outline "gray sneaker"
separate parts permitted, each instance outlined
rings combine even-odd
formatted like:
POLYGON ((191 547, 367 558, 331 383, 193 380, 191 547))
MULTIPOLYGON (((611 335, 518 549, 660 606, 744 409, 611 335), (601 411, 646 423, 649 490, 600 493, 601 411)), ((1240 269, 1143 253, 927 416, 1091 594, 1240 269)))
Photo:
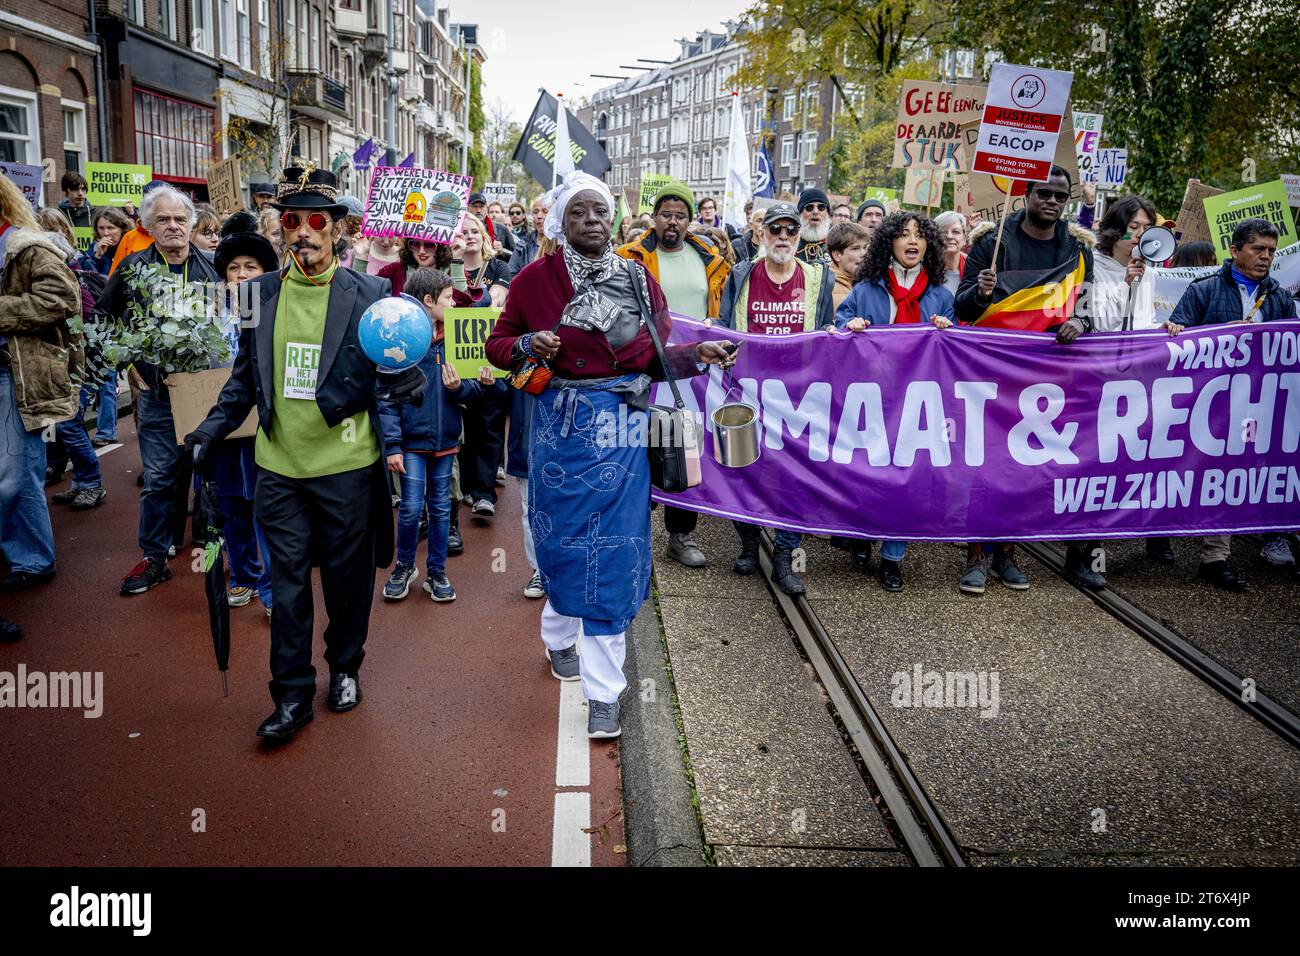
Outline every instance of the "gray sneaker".
POLYGON ((688 568, 697 568, 704 567, 706 563, 706 557, 690 534, 682 533, 669 534, 667 550, 667 556, 688 568))
POLYGON ((580 675, 578 650, 576 644, 571 647, 555 651, 548 651, 548 658, 552 676, 561 681, 573 681, 578 680, 580 675))
POLYGON ((404 599, 408 595, 411 584, 419 577, 419 573, 414 564, 406 564, 398 563, 383 589, 383 596, 386 601, 396 601, 404 599))
POLYGON ((959 590, 964 593, 975 595, 981 595, 985 592, 989 562, 987 556, 982 556, 978 559, 969 562, 959 581, 959 590))
POLYGON ((619 721, 620 706, 617 702, 607 703, 596 701, 588 701, 589 709, 588 736, 592 739, 605 739, 616 738, 621 735, 621 729, 619 721))

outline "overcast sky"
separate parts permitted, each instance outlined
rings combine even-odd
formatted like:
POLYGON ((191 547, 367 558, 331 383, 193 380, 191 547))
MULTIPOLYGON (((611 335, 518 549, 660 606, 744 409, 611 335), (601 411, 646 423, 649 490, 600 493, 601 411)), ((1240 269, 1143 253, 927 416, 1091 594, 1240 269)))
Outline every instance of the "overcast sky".
POLYGON ((679 52, 676 40, 709 28, 720 33, 724 19, 737 19, 748 5, 747 0, 655 0, 631 5, 604 0, 493 0, 472 6, 462 0, 450 0, 451 20, 479 23, 479 42, 488 56, 483 69, 485 108, 497 98, 504 101, 519 124, 526 123, 541 86, 574 101, 616 81, 590 78, 591 72, 627 76, 618 64, 635 64, 638 57, 672 60, 679 52))

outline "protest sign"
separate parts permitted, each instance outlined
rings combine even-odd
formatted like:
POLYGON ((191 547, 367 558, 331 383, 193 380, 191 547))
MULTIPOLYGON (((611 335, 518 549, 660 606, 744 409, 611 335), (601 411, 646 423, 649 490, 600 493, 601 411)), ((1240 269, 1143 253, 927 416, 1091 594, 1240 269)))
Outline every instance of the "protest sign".
POLYGON ((1282 174, 1280 177, 1286 189, 1288 200, 1288 205, 1294 208, 1300 207, 1300 175, 1282 174))
POLYGON ((208 174, 209 201, 219 214, 231 213, 244 209, 245 204, 243 199, 238 157, 232 157, 213 163, 208 174))
POLYGON ((914 167, 965 170, 967 166, 962 151, 961 124, 978 120, 984 107, 985 87, 973 85, 953 86, 930 81, 908 80, 903 82, 897 119, 892 167, 910 168, 914 167))
POLYGON ((1294 221, 1288 204, 1284 185, 1279 179, 1243 189, 1206 198, 1204 204, 1206 217, 1217 254, 1221 257, 1229 255, 1229 240, 1236 225, 1249 218, 1264 218, 1277 227, 1279 233, 1277 243, 1279 250, 1288 247, 1296 242, 1294 221))
MULTIPOLYGON (((558 124, 556 120, 558 106, 556 98, 543 90, 511 157, 518 162, 540 183, 547 187, 552 183, 558 124)), ((576 168, 602 179, 612 166, 605 152, 587 127, 566 107, 568 142, 573 163, 576 168)))
POLYGON ((1083 182, 1096 183, 1098 174, 1095 164, 1104 115, 1093 113, 1072 112, 1074 130, 1075 150, 1080 173, 1080 177, 1083 182))
POLYGON ((503 209, 508 209, 509 205, 516 200, 517 188, 514 183, 488 183, 483 186, 482 191, 489 205, 495 201, 500 203, 503 209))
MULTIPOLYGON (((1152 309, 1156 325, 1161 325, 1169 319, 1178 302, 1190 283, 1196 279, 1218 272, 1221 267, 1217 266, 1170 268, 1149 268, 1155 277, 1152 286, 1152 309)), ((1293 296, 1300 295, 1300 244, 1296 244, 1276 253, 1269 274, 1293 296)))
POLYGON ((876 187, 867 187, 863 195, 863 201, 874 199, 886 204, 891 201, 897 201, 898 197, 898 190, 890 188, 876 187))
POLYGON ((444 328, 445 360, 451 364, 462 379, 476 379, 481 367, 491 367, 496 378, 507 376, 508 371, 495 368, 485 355, 485 344, 501 311, 497 308, 453 308, 445 310, 444 328))
POLYGON ((87 201, 93 206, 122 206, 129 204, 139 207, 142 199, 144 186, 152 179, 152 169, 149 165, 88 162, 86 170, 88 185, 87 201))
POLYGON ((640 183, 638 210, 638 214, 649 214, 653 213, 654 200, 659 191, 666 185, 674 180, 671 176, 662 174, 651 174, 647 173, 642 176, 640 183))
MULTIPOLYGON (((1024 181, 971 172, 969 180, 973 210, 985 220, 992 221, 1001 218, 1005 213, 1016 212, 1024 207, 1024 181)), ((1063 118, 1053 164, 1064 168, 1069 175, 1071 184, 1071 203, 1082 199, 1082 184, 1078 168, 1074 143, 1072 119, 1068 112, 1063 118)), ((968 153, 973 153, 978 137, 979 124, 974 123, 963 126, 963 135, 968 153)))
POLYGON ((1127 169, 1128 150, 1124 148, 1107 148, 1097 150, 1095 167, 1097 174, 1097 178, 1093 180, 1101 190, 1117 191, 1123 188, 1127 169))
MULTIPOLYGON (((184 444, 186 436, 203 422, 216 403, 232 372, 230 368, 217 368, 187 373, 171 373, 166 379, 174 426, 176 445, 184 444)), ((259 423, 257 409, 253 407, 240 425, 226 439, 250 438, 255 436, 259 423)), ((311 371, 310 390, 314 396, 314 370, 311 371)))
POLYGON ((1204 204, 1205 199, 1222 194, 1224 190, 1200 182, 1194 179, 1188 179, 1183 200, 1176 220, 1177 224, 1176 235, 1180 242, 1203 241, 1212 241, 1211 233, 1205 213, 1204 204))
POLYGON ((449 245, 463 226, 472 180, 471 176, 415 167, 381 167, 374 169, 361 230, 362 234, 368 236, 394 236, 426 240, 449 245))
POLYGON ((74 226, 73 231, 78 251, 83 253, 89 251, 95 242, 94 231, 93 227, 82 227, 74 226))
POLYGON ((923 168, 917 167, 908 167, 905 172, 905 185, 903 195, 903 202, 915 205, 930 207, 939 205, 941 201, 944 169, 940 167, 923 168))
POLYGON ((31 204, 34 211, 40 209, 42 184, 42 170, 40 166, 5 162, 0 164, 0 174, 4 175, 17 185, 31 204))
MULTIPOLYGON (((1072 72, 1047 70, 997 62, 993 67, 971 167, 972 171, 1021 180, 1046 180, 1055 153, 1068 103, 1072 72)), ((1073 153, 1072 136, 1069 144, 1073 153)))
MULTIPOLYGON (((1081 338, 1071 353, 1068 381, 1062 379, 1061 351, 1052 334, 907 325, 872 328, 860 334, 815 332, 778 337, 727 332, 727 337, 745 341, 732 373, 742 401, 758 409, 762 455, 750 466, 726 469, 713 459, 710 430, 704 427, 703 482, 679 495, 652 491, 655 500, 696 511, 805 533, 899 540, 991 541, 1108 539, 1138 536, 1284 531, 1294 528, 1300 503, 1300 414, 1296 414, 1296 386, 1278 384, 1300 366, 1300 322, 1190 328, 1175 339, 1160 331, 1095 333, 1081 338), (827 495, 825 488, 853 488, 851 495, 827 495), (1248 418, 1257 424, 1249 430, 1232 425, 1248 418)), ((702 422, 727 398, 728 380, 717 368, 678 383, 688 412, 702 422)), ((718 337, 720 329, 674 316, 671 341, 680 345, 718 337)), ((671 393, 660 383, 651 401, 672 404, 671 393)))
POLYGON ((975 211, 974 202, 970 187, 970 175, 965 173, 958 173, 953 177, 954 185, 954 200, 953 209, 965 215, 969 215, 975 211))

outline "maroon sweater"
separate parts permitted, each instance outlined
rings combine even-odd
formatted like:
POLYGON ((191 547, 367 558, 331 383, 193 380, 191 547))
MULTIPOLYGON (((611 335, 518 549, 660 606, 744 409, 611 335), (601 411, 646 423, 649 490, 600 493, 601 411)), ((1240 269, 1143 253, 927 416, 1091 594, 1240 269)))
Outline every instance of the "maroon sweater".
MULTIPOLYGON (((527 333, 553 330, 574 292, 562 255, 558 252, 536 259, 520 270, 512 280, 503 310, 485 346, 488 360, 498 368, 511 369, 512 350, 519 336, 527 333)), ((573 380, 612 377, 627 373, 645 373, 658 380, 665 378, 649 330, 643 325, 634 338, 615 352, 604 333, 562 325, 558 331, 562 346, 550 365, 557 376, 573 380)), ((695 345, 666 346, 665 350, 674 378, 686 378, 699 374, 695 345)), ((666 301, 656 280, 646 272, 652 310, 661 341, 667 342, 672 325, 666 301)), ((645 269, 639 262, 634 267, 645 269)))

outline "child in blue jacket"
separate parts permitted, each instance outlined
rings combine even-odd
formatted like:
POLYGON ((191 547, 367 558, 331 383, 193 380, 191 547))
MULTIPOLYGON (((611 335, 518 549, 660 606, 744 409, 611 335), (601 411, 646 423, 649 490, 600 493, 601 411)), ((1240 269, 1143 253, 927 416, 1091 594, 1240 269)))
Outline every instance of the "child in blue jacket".
POLYGON ((421 517, 427 507, 429 515, 426 589, 434 602, 450 602, 457 596, 445 572, 451 511, 450 484, 462 428, 461 409, 480 399, 481 389, 476 381, 462 381, 452 365, 445 361, 443 338, 444 311, 452 306, 452 278, 441 271, 425 267, 414 270, 406 280, 404 293, 420 301, 434 326, 434 341, 420 366, 429 384, 421 405, 378 403, 388 468, 402 477, 396 541, 396 565, 384 589, 384 600, 395 601, 405 598, 418 574, 415 565, 421 517))

